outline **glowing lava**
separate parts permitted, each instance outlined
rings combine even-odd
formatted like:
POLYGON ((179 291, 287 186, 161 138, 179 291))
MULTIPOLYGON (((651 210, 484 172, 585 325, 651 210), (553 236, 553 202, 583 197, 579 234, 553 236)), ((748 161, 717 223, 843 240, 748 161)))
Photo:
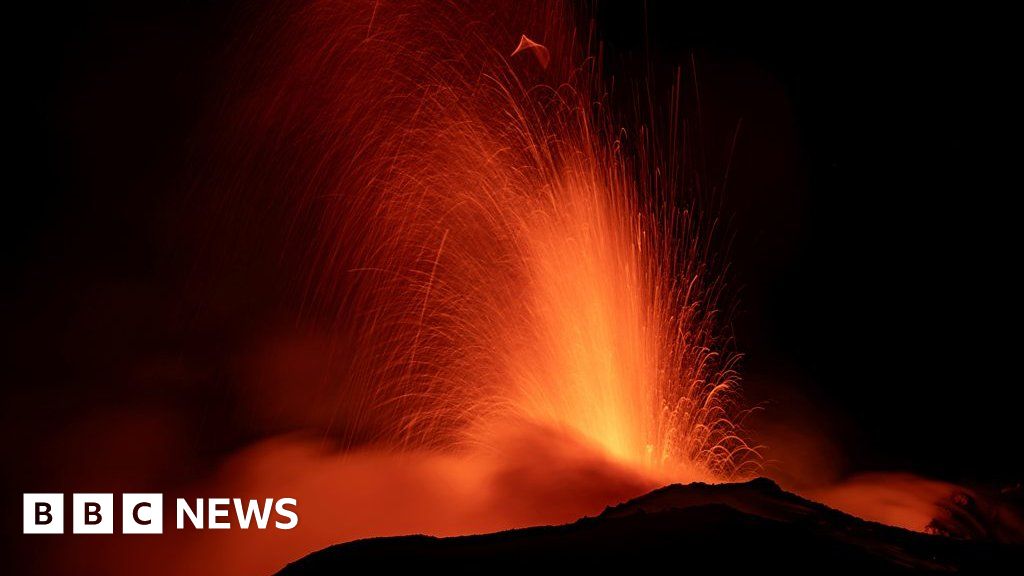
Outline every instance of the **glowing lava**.
MULTIPOLYGON (((254 546, 252 535, 227 534, 175 547, 177 557, 245 561, 264 568, 339 541, 406 533, 464 534, 570 521, 644 493, 667 481, 722 481, 750 476, 759 468, 758 454, 741 435, 735 354, 728 329, 721 254, 714 247, 715 222, 680 165, 683 133, 668 119, 664 126, 623 128, 611 113, 595 47, 575 33, 575 17, 561 2, 520 3, 323 1, 260 19, 235 56, 224 125, 211 147, 219 163, 212 176, 217 206, 230 214, 222 229, 251 227, 268 213, 290 221, 280 276, 298 279, 307 320, 331 336, 331 362, 339 366, 328 419, 287 430, 320 433, 320 440, 286 437, 260 443, 233 460, 205 491, 242 495, 269 492, 293 495, 303 504, 299 529, 254 546)), ((282 388, 279 401, 253 402, 273 411, 294 394, 282 388)))
POLYGON ((618 461, 681 480, 726 480, 751 473, 757 454, 737 433, 736 360, 721 312, 722 283, 714 268, 708 217, 695 215, 696 199, 686 197, 672 159, 651 134, 671 133, 665 126, 624 130, 611 118, 597 63, 575 33, 570 12, 558 2, 531 8, 448 3, 439 8, 319 3, 296 19, 298 48, 269 102, 282 103, 259 111, 298 135, 316 157, 314 174, 296 192, 320 215, 313 278, 317 303, 359 334, 352 387, 371 391, 348 430, 371 430, 390 448, 482 453, 498 450, 507 430, 527 425, 582 439, 618 461), (315 104, 311 118, 297 117, 288 93, 315 104), (540 67, 513 54, 526 50, 536 54, 540 67))

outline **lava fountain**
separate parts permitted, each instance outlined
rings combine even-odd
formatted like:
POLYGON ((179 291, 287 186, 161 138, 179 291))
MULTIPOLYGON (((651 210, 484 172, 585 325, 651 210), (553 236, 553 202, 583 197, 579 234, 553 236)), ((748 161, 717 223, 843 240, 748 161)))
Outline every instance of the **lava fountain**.
POLYGON ((685 197, 674 141, 660 142, 653 134, 680 135, 664 126, 626 129, 614 122, 594 48, 573 30, 574 16, 559 1, 530 6, 478 6, 473 3, 404 4, 319 2, 292 15, 284 31, 295 51, 278 55, 280 76, 259 101, 258 115, 301 145, 313 172, 289 180, 289 189, 318 220, 309 284, 312 303, 358 333, 351 386, 366 391, 355 419, 339 424, 349 431, 372 428, 378 441, 391 448, 476 453, 498 450, 509 433, 527 425, 580 439, 619 462, 677 479, 725 480, 747 475, 757 466, 756 450, 744 441, 738 427, 736 360, 722 314, 724 287, 709 240, 714 219, 698 213, 699 199, 685 197))
MULTIPOLYGON (((724 481, 751 476, 759 470, 758 450, 744 439, 734 351, 719 229, 704 186, 683 161, 686 133, 676 112, 633 123, 614 113, 596 40, 575 30, 577 18, 563 2, 332 2, 326 0, 261 16, 235 51, 235 62, 213 141, 215 212, 230 218, 219 230, 249 229, 270 215, 288 220, 286 235, 280 273, 300 293, 305 317, 330 329, 344 377, 337 379, 330 418, 316 424, 322 447, 273 445, 245 453, 232 469, 296 469, 304 473, 272 488, 307 502, 301 530, 318 532, 287 552, 292 556, 346 539, 404 533, 461 534, 576 519, 670 481, 724 481), (318 452, 340 444, 325 460, 318 452)), ((269 492, 266 473, 241 472, 229 483, 232 493, 269 492)))

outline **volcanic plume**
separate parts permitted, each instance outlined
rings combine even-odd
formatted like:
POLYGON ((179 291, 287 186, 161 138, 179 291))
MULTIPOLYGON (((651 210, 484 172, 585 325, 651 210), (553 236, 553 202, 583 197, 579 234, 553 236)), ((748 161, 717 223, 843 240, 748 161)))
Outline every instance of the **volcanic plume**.
POLYGON ((724 480, 748 475, 757 468, 757 453, 741 434, 735 353, 728 330, 729 306, 719 249, 711 243, 716 215, 703 213, 702 198, 685 191, 686 177, 670 159, 680 148, 681 131, 663 127, 621 127, 609 110, 594 41, 575 32, 575 16, 560 2, 511 7, 453 3, 398 6, 358 3, 318 3, 291 13, 271 41, 273 57, 259 60, 260 85, 237 111, 229 149, 243 151, 236 179, 227 183, 230 206, 262 192, 301 218, 314 235, 303 257, 310 314, 329 315, 357 350, 336 402, 359 407, 330 425, 343 434, 370 435, 385 449, 482 454, 499 449, 510 431, 526 425, 577 439, 618 462, 648 473, 683 479, 724 480))
POLYGON ((304 317, 328 328, 333 356, 341 366, 321 433, 333 449, 271 443, 244 458, 262 468, 278 461, 335 485, 344 505, 288 481, 315 510, 335 509, 336 518, 303 520, 321 533, 305 549, 346 538, 417 531, 453 534, 575 519, 669 481, 722 481, 747 478, 760 469, 758 452, 743 433, 736 352, 728 327, 733 301, 726 285, 722 230, 708 189, 678 161, 687 139, 677 115, 662 118, 640 109, 627 116, 649 116, 658 125, 627 125, 613 112, 596 38, 576 28, 579 17, 560 1, 529 4, 458 2, 427 3, 323 2, 264 16, 253 27, 261 32, 237 48, 215 139, 209 144, 217 166, 197 186, 214 194, 212 233, 220 246, 231 246, 234 223, 259 219, 260 206, 271 207, 289 223, 282 271, 295 277, 294 295, 304 302, 304 317), (349 524, 337 517, 360 517, 364 490, 398 478, 417 483, 423 493, 417 504, 373 488, 372 510, 385 510, 386 525, 349 524), (316 455, 326 450, 341 459, 317 464, 316 455))
MULTIPOLYGON (((318 125, 263 109, 303 135, 302 146, 317 164, 316 173, 282 191, 322 214, 311 271, 315 304, 360 327, 352 386, 371 391, 359 418, 377 420, 382 443, 392 448, 479 452, 495 449, 506 428, 530 425, 578 437, 617 461, 674 477, 721 480, 749 474, 757 456, 737 431, 735 355, 723 319, 722 282, 708 237, 711 220, 682 189, 682 179, 660 159, 660 145, 643 127, 622 131, 605 108, 598 65, 570 26, 573 16, 557 2, 516 13, 454 4, 428 14, 406 7, 318 7, 311 27, 306 10, 298 16, 300 48, 311 42, 331 49, 301 52, 302 75, 286 65, 276 94, 288 94, 298 78, 305 99, 315 99, 318 125), (525 39, 511 52, 520 29, 544 39, 544 45, 525 39), (366 114, 367 103, 382 103, 379 113, 366 114), (538 55, 536 63, 522 58, 527 49, 538 55)), ((269 101, 296 106, 283 95, 269 101)))

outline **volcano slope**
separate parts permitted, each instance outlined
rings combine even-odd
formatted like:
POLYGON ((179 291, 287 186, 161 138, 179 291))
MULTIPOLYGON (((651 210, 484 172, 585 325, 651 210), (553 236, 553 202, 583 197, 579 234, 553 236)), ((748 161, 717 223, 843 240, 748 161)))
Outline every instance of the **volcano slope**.
POLYGON ((518 571, 534 574, 578 573, 588 571, 668 569, 673 572, 732 573, 740 570, 773 571, 788 574, 875 574, 1024 573, 1024 546, 925 534, 865 521, 782 490, 773 481, 761 478, 746 483, 671 485, 568 525, 536 527, 482 535, 444 538, 413 536, 368 539, 327 547, 290 564, 278 573, 283 576, 341 575, 372 567, 376 570, 404 569, 445 573, 480 573, 518 571))

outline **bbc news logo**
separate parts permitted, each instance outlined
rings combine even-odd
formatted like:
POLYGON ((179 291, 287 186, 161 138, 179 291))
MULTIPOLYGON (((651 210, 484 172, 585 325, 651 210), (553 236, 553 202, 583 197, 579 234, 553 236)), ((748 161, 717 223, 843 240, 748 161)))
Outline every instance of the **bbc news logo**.
MULTIPOLYGON (((189 526, 195 529, 269 529, 289 530, 298 526, 297 501, 293 498, 272 499, 200 498, 191 501, 178 497, 175 502, 175 526, 179 531, 189 526)), ((162 534, 164 525, 163 508, 163 495, 158 493, 126 493, 121 495, 120 530, 122 534, 162 534)), ((74 493, 72 497, 71 517, 72 534, 114 534, 114 493, 74 493)), ((63 534, 65 528, 64 493, 25 493, 23 497, 23 534, 63 534)))

